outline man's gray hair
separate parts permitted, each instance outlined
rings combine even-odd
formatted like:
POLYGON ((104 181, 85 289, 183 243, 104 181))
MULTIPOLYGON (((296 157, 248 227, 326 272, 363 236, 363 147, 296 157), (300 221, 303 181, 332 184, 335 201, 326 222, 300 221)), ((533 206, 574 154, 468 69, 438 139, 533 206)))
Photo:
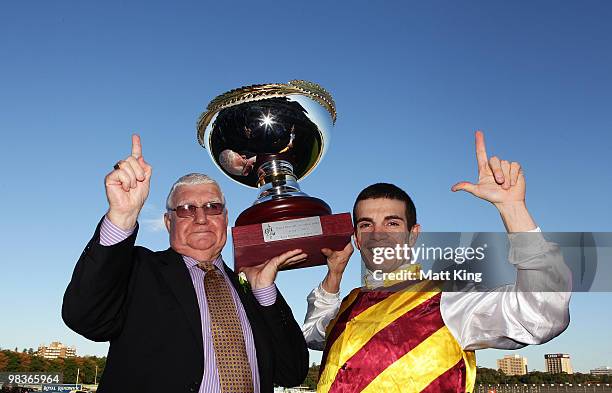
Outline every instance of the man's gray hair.
POLYGON ((177 188, 181 186, 195 185, 206 184, 212 184, 216 185, 219 190, 221 195, 222 201, 225 205, 225 198, 220 186, 215 180, 204 174, 198 173, 190 173, 179 178, 172 186, 168 195, 166 202, 166 209, 169 210, 173 208, 171 204, 173 196, 177 188))

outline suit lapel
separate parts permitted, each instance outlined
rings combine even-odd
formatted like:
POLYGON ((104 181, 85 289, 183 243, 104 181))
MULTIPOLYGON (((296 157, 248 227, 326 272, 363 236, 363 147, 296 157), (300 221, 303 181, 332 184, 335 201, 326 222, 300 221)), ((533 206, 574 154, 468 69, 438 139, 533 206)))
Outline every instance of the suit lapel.
POLYGON ((181 256, 170 248, 163 252, 163 263, 161 266, 161 270, 168 285, 174 294, 188 321, 188 323, 201 349, 203 344, 201 320, 200 311, 194 286, 186 266, 181 256))
POLYGON ((250 292, 250 289, 245 290, 240 284, 238 279, 238 275, 232 270, 224 263, 224 268, 242 303, 249 319, 250 320, 257 315, 255 308, 254 299, 253 295, 246 292, 246 291, 250 292))

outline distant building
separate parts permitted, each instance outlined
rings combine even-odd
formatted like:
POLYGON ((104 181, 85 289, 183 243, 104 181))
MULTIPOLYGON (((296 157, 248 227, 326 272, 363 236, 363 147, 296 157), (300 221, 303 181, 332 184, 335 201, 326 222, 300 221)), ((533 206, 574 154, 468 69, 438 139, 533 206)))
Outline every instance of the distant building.
POLYGON ((612 375, 612 367, 602 367, 604 366, 600 367, 590 370, 590 374, 595 375, 612 375))
POLYGON ((527 366, 527 359, 519 355, 507 355, 503 358, 497 360, 497 369, 502 371, 507 375, 524 375, 528 373, 527 366))
POLYGON ((71 358, 76 356, 76 347, 68 347, 59 342, 53 342, 48 346, 43 345, 45 344, 41 344, 38 348, 36 355, 48 359, 67 358, 71 358))
POLYGON ((564 372, 568 374, 573 374, 573 370, 570 362, 570 358, 569 354, 545 354, 545 364, 547 372, 553 374, 564 372))

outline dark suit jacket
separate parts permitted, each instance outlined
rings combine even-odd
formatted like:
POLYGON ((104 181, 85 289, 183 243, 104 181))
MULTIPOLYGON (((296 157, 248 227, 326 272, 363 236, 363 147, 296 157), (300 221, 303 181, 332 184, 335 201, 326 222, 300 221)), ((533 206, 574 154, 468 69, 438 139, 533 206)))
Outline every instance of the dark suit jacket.
MULTIPOLYGON (((79 259, 63 299, 62 316, 65 322, 72 330, 94 341, 111 341, 106 366, 98 389, 100 393, 138 391, 150 393, 159 392, 197 392, 203 376, 203 344, 200 314, 194 287, 182 257, 172 249, 156 252, 134 245, 137 229, 130 237, 115 245, 106 247, 99 244, 100 223, 79 259)), ((292 386, 302 383, 308 371, 308 351, 301 330, 284 299, 279 292, 275 304, 265 307, 260 305, 251 293, 240 287, 236 274, 226 266, 224 267, 238 293, 251 325, 257 354, 261 392, 273 392, 273 385, 292 386)))

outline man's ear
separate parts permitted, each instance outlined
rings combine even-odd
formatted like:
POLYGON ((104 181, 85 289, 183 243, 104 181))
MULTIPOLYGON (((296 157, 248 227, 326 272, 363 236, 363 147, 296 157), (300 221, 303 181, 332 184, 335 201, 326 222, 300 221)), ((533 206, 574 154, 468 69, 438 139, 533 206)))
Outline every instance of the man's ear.
POLYGON ((169 234, 170 232, 171 221, 169 213, 164 213, 164 223, 168 232, 169 234))
POLYGON ((410 232, 408 242, 410 247, 413 247, 417 240, 420 233, 420 225, 418 224, 414 224, 410 230, 410 232))
POLYGON ((357 231, 355 230, 353 234, 353 240, 356 248, 357 248, 358 251, 359 249, 360 251, 361 247, 360 241, 357 235, 357 231))

